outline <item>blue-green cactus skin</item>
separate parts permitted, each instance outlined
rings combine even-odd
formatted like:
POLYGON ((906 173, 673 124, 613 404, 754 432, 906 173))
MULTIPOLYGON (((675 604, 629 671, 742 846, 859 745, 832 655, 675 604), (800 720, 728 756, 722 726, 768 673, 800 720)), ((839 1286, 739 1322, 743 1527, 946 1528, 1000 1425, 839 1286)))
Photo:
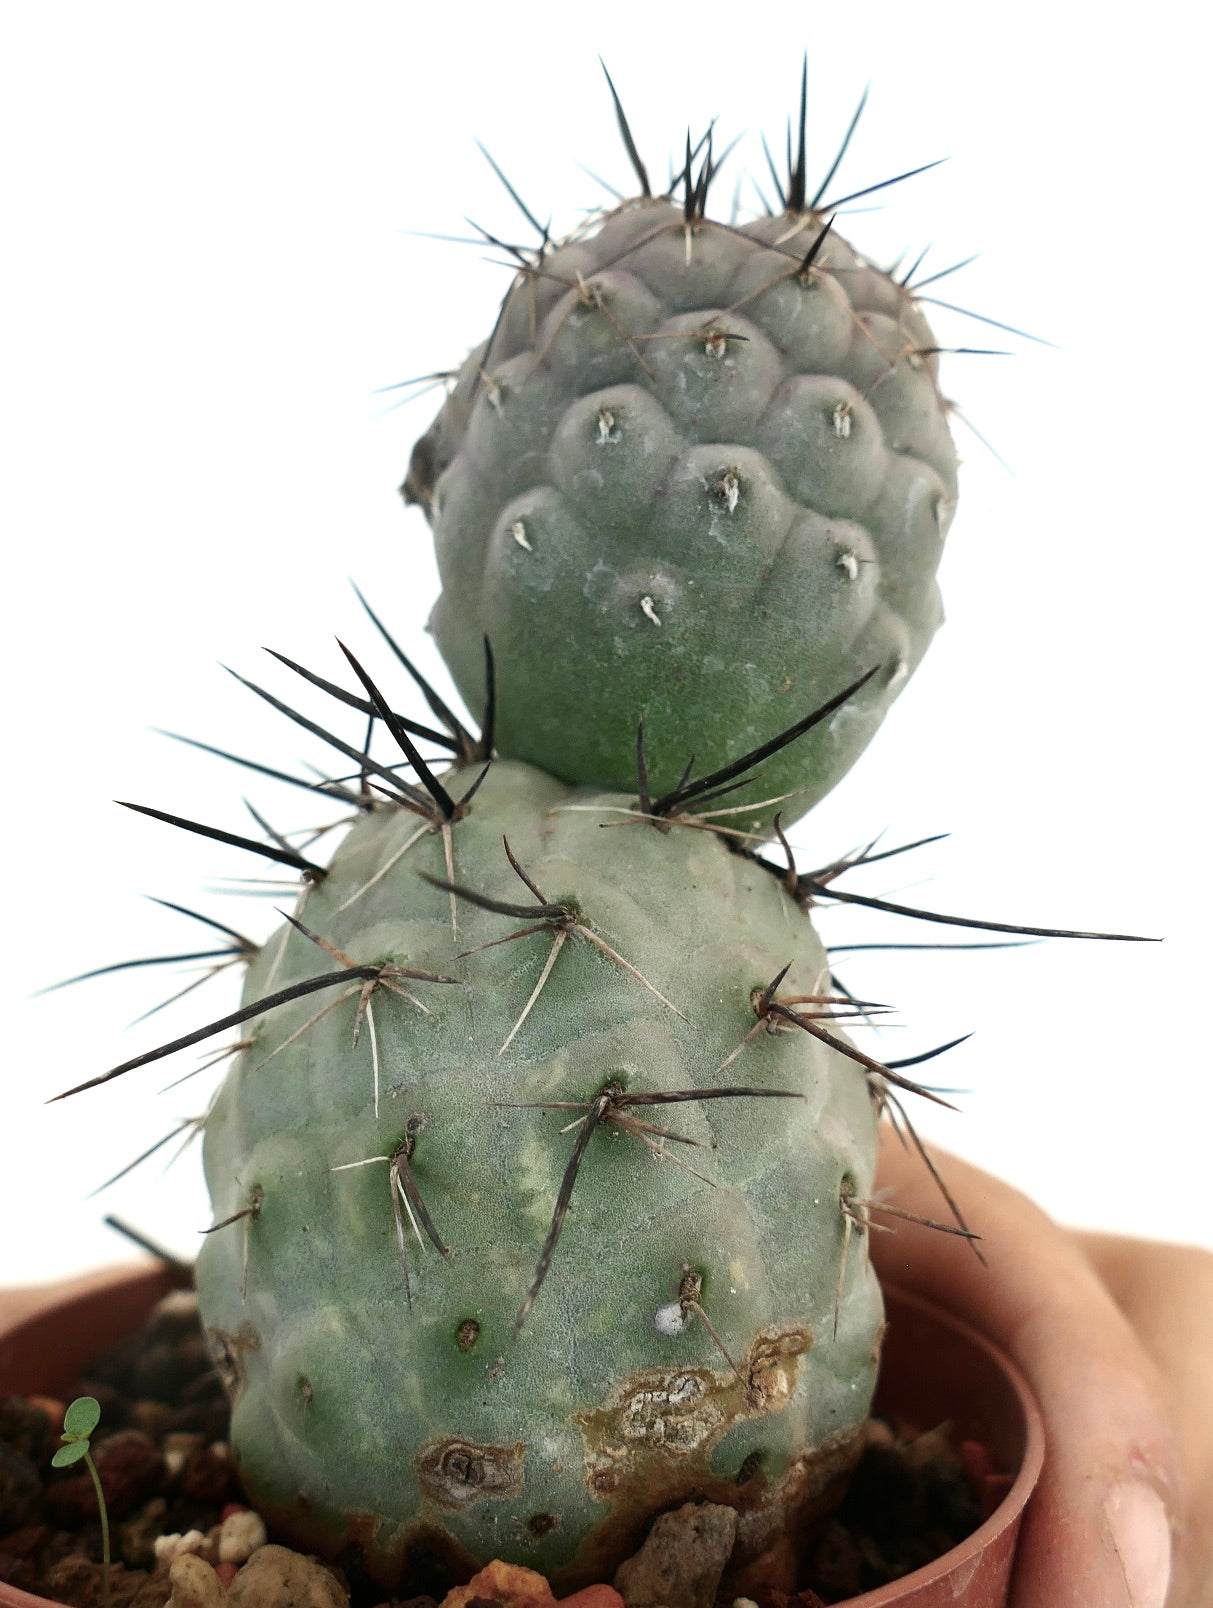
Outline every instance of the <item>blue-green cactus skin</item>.
MULTIPOLYGON (((495 1556, 530 1564, 567 1586, 608 1575, 657 1508, 704 1494, 741 1510, 739 1559, 759 1557, 786 1521, 822 1503, 857 1453, 873 1386, 882 1317, 879 1290, 847 1214, 847 1196, 871 1194, 877 1115, 863 1067, 786 1019, 756 1015, 763 989, 787 966, 776 999, 829 995, 828 962, 809 921, 776 879, 706 830, 630 819, 627 796, 573 790, 525 765, 498 761, 448 838, 385 803, 362 814, 295 915, 330 951, 289 925, 263 948, 247 981, 250 1002, 322 972, 390 966, 256 1017, 205 1122, 205 1168, 218 1228, 207 1237, 196 1271, 205 1323, 233 1397, 232 1448, 251 1496, 295 1542, 330 1556, 350 1555, 390 1586, 423 1554, 461 1570, 495 1556), (584 1151, 544 1279, 536 1278, 575 1146, 584 1151), (636 1096, 716 1090, 740 1092, 645 1105, 636 1096), (470 894, 519 907, 506 915, 434 884, 452 881, 470 894), (545 897, 543 907, 511 867, 503 842, 545 897), (547 981, 518 1025, 557 943, 547 981)), ((798 1006, 827 1027, 828 1005, 798 1006)))

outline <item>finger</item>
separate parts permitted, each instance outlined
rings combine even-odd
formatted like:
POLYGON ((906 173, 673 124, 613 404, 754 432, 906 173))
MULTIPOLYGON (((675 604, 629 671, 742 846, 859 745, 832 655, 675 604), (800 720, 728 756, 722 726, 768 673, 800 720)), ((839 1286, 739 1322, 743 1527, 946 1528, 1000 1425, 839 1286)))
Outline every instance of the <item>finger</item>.
POLYGON ((1175 1602, 1191 1608, 1213 1608, 1213 1349, 1207 1339, 1213 1332, 1213 1253, 1195 1247, 1153 1243, 1103 1234, 1076 1233, 1076 1239, 1156 1365, 1178 1432, 1182 1498, 1176 1515, 1178 1534, 1172 1590, 1175 1602))
MULTIPOLYGON (((963 1240, 914 1228, 873 1237, 872 1258, 882 1276, 904 1284, 962 1316, 1001 1346, 1022 1368, 1036 1392, 1046 1423, 1046 1459, 1040 1485, 1024 1519, 1011 1608, 1164 1608, 1171 1566, 1170 1507, 1178 1472, 1165 1395, 1155 1367, 1078 1243, 1021 1193, 955 1158, 943 1156, 938 1164, 981 1240, 988 1266, 982 1266, 963 1240)), ((890 1141, 883 1149, 879 1179, 892 1203, 927 1216, 938 1211, 933 1185, 919 1163, 890 1141)))

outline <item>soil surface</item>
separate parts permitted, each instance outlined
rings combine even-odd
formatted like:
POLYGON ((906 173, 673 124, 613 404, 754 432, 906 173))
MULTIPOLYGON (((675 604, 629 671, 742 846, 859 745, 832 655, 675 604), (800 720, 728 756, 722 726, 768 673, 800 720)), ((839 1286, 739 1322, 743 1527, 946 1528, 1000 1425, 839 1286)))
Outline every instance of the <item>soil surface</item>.
MULTIPOLYGON (((93 1361, 77 1391, 98 1398, 102 1416, 91 1445, 106 1498, 111 1530, 110 1600, 114 1608, 161 1608, 168 1602, 276 1604, 287 1600, 254 1583, 250 1561, 268 1541, 261 1521, 247 1509, 227 1453, 228 1406, 219 1378, 210 1365, 193 1294, 179 1291, 160 1302, 140 1335, 93 1361)), ((933 1560, 973 1532, 1006 1489, 981 1445, 953 1442, 944 1425, 919 1432, 873 1420, 866 1449, 842 1507, 806 1534, 797 1595, 761 1591, 755 1608, 824 1608, 896 1579, 933 1560)), ((51 1457, 59 1446, 65 1402, 42 1398, 0 1397, 0 1580, 57 1602, 87 1608, 101 1603, 102 1537, 95 1491, 84 1463, 52 1470, 51 1457)), ((715 1587, 701 1541, 710 1513, 730 1513, 693 1504, 659 1520, 641 1552, 616 1578, 630 1608, 642 1608, 645 1578, 661 1578, 669 1608, 712 1608, 715 1587), (693 1557, 695 1587, 678 1588, 693 1557)), ((381 1589, 298 1558, 298 1568, 316 1573, 305 1600, 374 1608, 386 1602, 381 1589)), ((282 1548, 270 1545, 261 1561, 263 1577, 273 1556, 277 1573, 297 1567, 282 1548)), ((434 1608, 435 1597, 391 1598, 393 1605, 434 1608)))

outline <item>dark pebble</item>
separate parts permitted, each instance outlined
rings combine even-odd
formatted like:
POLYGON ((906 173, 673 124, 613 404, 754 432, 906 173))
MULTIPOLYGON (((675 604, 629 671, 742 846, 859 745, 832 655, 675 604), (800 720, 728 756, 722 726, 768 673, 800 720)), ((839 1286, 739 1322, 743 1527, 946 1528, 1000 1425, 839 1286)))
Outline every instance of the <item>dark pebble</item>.
POLYGON ((221 1506, 231 1499, 235 1484, 232 1464, 225 1458, 220 1458, 207 1446, 188 1456, 179 1476, 178 1486, 182 1497, 193 1501, 221 1506))
POLYGON ((148 1436, 154 1442, 159 1443, 168 1431, 173 1410, 163 1402, 147 1400, 140 1400, 133 1403, 129 1411, 130 1425, 148 1436))
POLYGON ((982 1520, 980 1496, 956 1459, 939 1458, 923 1466, 921 1474, 930 1524, 944 1528, 958 1538, 972 1532, 982 1520))
POLYGON ((862 1516, 865 1526, 874 1537, 884 1539, 921 1532, 925 1525, 927 1511, 920 1471, 909 1464, 896 1446, 869 1444, 865 1450, 840 1511, 846 1522, 862 1516))
POLYGON ((837 1602, 856 1595, 865 1589, 862 1553, 858 1541, 838 1520, 828 1520, 823 1524, 806 1561, 806 1572, 810 1586, 829 1602, 837 1602))
POLYGON ((0 1443, 0 1533, 22 1528, 41 1519, 43 1506, 42 1481, 37 1467, 30 1458, 5 1443, 0 1443))
POLYGON ((185 1534, 194 1529, 206 1534, 220 1522, 221 1509, 226 1503, 217 1504, 196 1502, 183 1498, 175 1498, 170 1501, 162 1529, 163 1534, 185 1534))
POLYGON ((188 1432, 205 1434, 211 1415, 209 1406, 205 1403, 195 1403, 188 1406, 173 1409, 168 1420, 168 1433, 188 1432))
POLYGON ((128 1339, 93 1358, 88 1367, 88 1378, 93 1383, 107 1385, 123 1391, 132 1368, 146 1341, 141 1334, 128 1339))
POLYGON ((13 1531, 0 1537, 0 1551, 15 1557, 27 1559, 33 1557, 45 1546, 51 1535, 50 1527, 44 1524, 34 1524, 13 1531))
MULTIPOLYGON (((159 1452, 147 1436, 136 1430, 123 1430, 95 1444, 94 1458, 111 1519, 124 1517, 161 1486, 165 1476, 163 1461, 159 1452)), ((97 1498, 88 1470, 49 1484, 46 1493, 48 1507, 63 1524, 98 1515, 97 1498)))
POLYGON ((0 1396, 0 1442, 5 1442, 40 1466, 48 1460, 55 1446, 59 1445, 59 1431, 42 1408, 19 1396, 0 1396))
POLYGON ((209 1405, 203 1427, 203 1432, 209 1442, 227 1442, 230 1435, 230 1407, 225 1396, 223 1399, 213 1402, 209 1405))
POLYGON ((200 1330, 182 1334, 177 1342, 178 1352, 183 1365, 192 1373, 213 1372, 213 1367, 209 1349, 200 1330))
POLYGON ((187 1404, 209 1403, 215 1400, 221 1400, 226 1404, 226 1395, 221 1380, 208 1361, 206 1368, 189 1380, 180 1393, 181 1402, 187 1404))
MULTIPOLYGON (((46 1573, 41 1583, 41 1591, 71 1608, 98 1608, 102 1601, 102 1565, 98 1562, 78 1557, 67 1557, 54 1564, 46 1573)), ((171 1588, 167 1570, 150 1574, 143 1571, 129 1571, 120 1564, 112 1564, 109 1575, 111 1608, 163 1608, 169 1599, 171 1588)))
POLYGON ((181 1356, 179 1344, 163 1341, 148 1348, 136 1362, 130 1377, 130 1389, 136 1396, 166 1403, 174 1402, 182 1384, 190 1377, 193 1371, 181 1356))
POLYGON ((164 1533, 183 1533, 166 1524, 168 1504, 164 1497, 157 1496, 145 1503, 118 1528, 117 1551, 129 1569, 151 1569, 155 1567, 154 1542, 164 1533))
POLYGON ((81 1557, 70 1556, 61 1559, 48 1569, 44 1578, 43 1589, 57 1603, 67 1604, 71 1608, 92 1608, 101 1601, 101 1565, 81 1557))
POLYGON ((0 1582, 34 1594, 38 1593, 41 1583, 40 1569, 33 1560, 6 1551, 0 1543, 0 1582))

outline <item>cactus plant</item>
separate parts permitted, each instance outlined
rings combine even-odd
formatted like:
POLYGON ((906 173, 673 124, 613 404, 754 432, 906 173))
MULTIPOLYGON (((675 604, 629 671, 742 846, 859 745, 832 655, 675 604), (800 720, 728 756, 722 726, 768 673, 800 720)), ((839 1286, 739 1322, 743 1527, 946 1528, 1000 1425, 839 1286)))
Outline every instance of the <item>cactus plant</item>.
POLYGON ((773 214, 740 224, 712 220, 705 210, 716 169, 710 136, 695 153, 689 140, 677 195, 656 196, 629 137, 641 193, 554 246, 546 234, 521 260, 490 337, 470 353, 430 431, 417 443, 403 490, 430 518, 443 586, 429 625, 465 698, 480 699, 485 633, 499 655, 501 752, 540 765, 568 782, 630 787, 636 718, 644 717, 654 784, 673 787, 692 746, 707 769, 762 742, 864 670, 880 667, 872 682, 805 742, 772 762, 736 802, 792 793, 784 819, 804 813, 857 759, 942 619, 935 573, 956 501, 956 457, 938 381, 938 346, 912 289, 866 261, 833 231, 833 168, 814 194, 806 187, 802 79, 801 141, 773 214), (576 643, 576 674, 552 676, 553 644, 576 643))
MULTIPOLYGON (((350 738, 247 684, 338 752, 348 773, 319 783, 270 770, 339 803, 350 828, 327 863, 269 829, 257 840, 139 805, 149 816, 244 847, 304 876, 296 908, 262 946, 218 922, 228 943, 205 955, 249 964, 240 1008, 67 1091, 74 1094, 234 1029, 227 1075, 199 1127, 214 1214, 197 1270, 204 1320, 233 1401, 232 1446, 250 1493, 282 1534, 396 1587, 503 1557, 541 1567, 566 1588, 609 1574, 659 1507, 705 1495, 740 1510, 735 1579, 783 1547, 787 1527, 828 1501, 859 1450, 877 1367, 882 1305, 863 1247, 873 1199, 877 1122, 890 1109, 912 1139, 898 1091, 935 1095, 849 1043, 839 1021, 876 1008, 839 990, 808 912, 827 898, 922 914, 838 889, 837 877, 862 854, 810 874, 797 871, 772 794, 820 797, 853 759, 938 622, 934 570, 955 489, 931 336, 910 294, 839 243, 804 186, 803 132, 779 216, 739 230, 704 217, 713 156, 686 152, 683 207, 645 193, 586 237, 526 262, 490 344, 472 357, 413 461, 408 492, 429 505, 445 579, 433 626, 465 695, 486 698, 482 733, 469 732, 371 615, 426 697, 434 723, 405 718, 347 649, 356 690, 282 660, 359 721, 350 738), (375 732, 392 740, 391 760, 371 754, 375 732), (787 864, 760 852, 774 834, 787 864)), ((973 1237, 946 1191, 952 1231, 973 1237)))

